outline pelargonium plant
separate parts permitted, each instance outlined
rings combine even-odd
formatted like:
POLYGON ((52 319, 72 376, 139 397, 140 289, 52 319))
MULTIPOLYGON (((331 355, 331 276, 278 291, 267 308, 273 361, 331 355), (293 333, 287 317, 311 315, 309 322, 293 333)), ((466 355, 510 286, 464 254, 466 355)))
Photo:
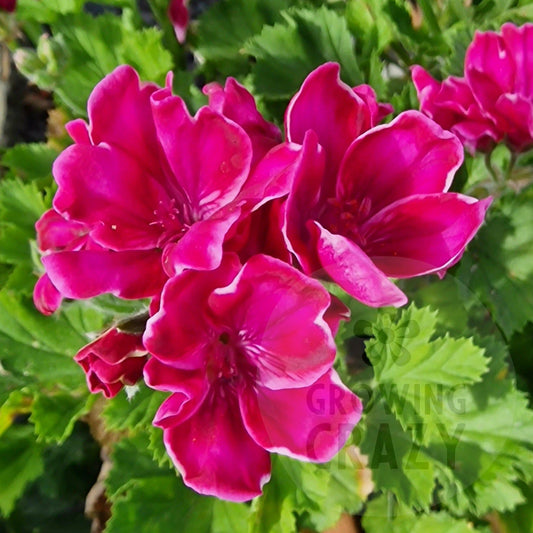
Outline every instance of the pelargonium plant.
POLYGON ((533 505, 533 437, 531 335, 533 328, 533 27, 527 2, 457 2, 236 0, 64 1, 21 0, 2 3, 0 51, 26 78, 1 79, 10 86, 0 181, 0 531, 128 532, 279 533, 332 531, 336 533, 528 531, 533 505), (39 132, 19 131, 38 122, 39 132))
MULTIPOLYGON (((349 313, 315 279, 332 280, 349 294, 369 306, 404 305, 408 299, 387 276, 401 278, 442 271, 457 262, 482 223, 489 201, 446 192, 463 157, 459 141, 420 113, 406 112, 387 125, 376 124, 392 108, 378 103, 372 89, 365 85, 352 89, 339 80, 339 66, 330 62, 312 71, 286 109, 286 142, 279 138, 277 128, 259 115, 251 95, 233 79, 221 86, 206 86, 210 101, 191 118, 182 99, 171 94, 171 76, 165 88, 140 82, 134 69, 122 65, 97 85, 88 102, 89 124, 77 119, 66 126, 74 142, 55 160, 53 172, 58 186, 52 208, 37 223, 45 273, 36 286, 34 300, 44 313, 55 308, 62 297, 80 299, 108 293, 127 299, 152 298, 151 311, 141 345, 139 337, 112 329, 80 351, 76 358, 86 373, 89 388, 110 397, 142 376, 149 387, 173 393, 158 410, 153 424, 163 428, 166 449, 187 485, 200 492, 239 502, 258 496, 270 473, 269 451, 313 461, 328 461, 338 451, 361 416, 360 400, 342 385, 332 366, 335 358, 334 332, 349 313), (262 222, 272 226, 275 242, 248 243, 259 236, 253 230, 237 242, 234 234, 256 210, 279 202, 278 215, 262 222), (337 401, 325 402, 318 414, 305 403, 313 387, 325 387, 337 401), (283 242, 285 260, 265 254, 283 242), (258 251, 240 262, 239 247, 258 251)), ((270 227, 259 228, 269 236, 270 227)))

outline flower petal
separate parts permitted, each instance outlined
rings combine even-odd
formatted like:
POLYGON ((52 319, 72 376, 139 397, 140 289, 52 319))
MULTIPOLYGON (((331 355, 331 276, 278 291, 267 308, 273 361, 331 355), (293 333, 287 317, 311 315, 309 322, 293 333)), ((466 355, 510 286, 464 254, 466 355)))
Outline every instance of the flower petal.
POLYGON ((217 83, 211 83, 204 86, 202 91, 209 97, 209 106, 218 113, 223 115, 242 127, 249 137, 252 143, 253 151, 252 168, 270 150, 281 142, 281 133, 278 127, 271 123, 266 121, 258 111, 253 97, 247 89, 234 79, 230 77, 226 81, 224 89, 217 83))
POLYGON ((341 167, 337 189, 337 197, 355 202, 359 205, 367 205, 364 216, 371 216, 390 203, 413 194, 424 194, 446 191, 450 186, 455 172, 463 161, 463 149, 457 138, 417 111, 408 111, 403 113, 387 125, 376 127, 353 142, 346 154, 341 167))
POLYGON ((68 247, 72 249, 82 245, 89 230, 85 224, 71 220, 67 220, 57 213, 53 208, 44 213, 36 223, 35 226, 37 234, 37 242, 39 250, 43 252, 48 251, 58 251, 68 247))
POLYGON ((99 146, 75 145, 68 148, 57 158, 53 168, 54 175, 59 187, 54 199, 54 208, 60 213, 91 226, 91 237, 104 247, 118 250, 155 248, 162 232, 156 212, 170 208, 169 199, 157 181, 149 176, 133 159, 122 152, 104 145, 99 146))
POLYGON ((201 220, 192 225, 184 235, 175 243, 171 243, 165 247, 163 257, 163 265, 169 276, 180 274, 184 269, 205 270, 212 270, 217 268, 221 263, 223 252, 223 242, 232 225, 241 217, 241 209, 233 204, 223 208, 206 220, 201 220))
POLYGON ((167 278, 162 271, 160 251, 134 251, 118 252, 94 250, 80 250, 82 251, 53 253, 41 258, 47 273, 52 283, 64 297, 79 299, 88 298, 106 293, 110 293, 123 298, 132 299, 144 298, 153 296, 159 292, 167 278))
POLYGON ((285 120, 285 127, 288 141, 302 144, 307 130, 313 130, 317 136, 319 144, 323 147, 327 155, 328 176, 336 174, 345 152, 350 143, 359 135, 371 127, 371 113, 364 101, 347 85, 340 80, 339 73, 340 68, 338 64, 329 62, 319 67, 308 75, 297 94, 293 97, 287 109, 285 120))
POLYGON ((310 230, 314 227, 316 238, 318 255, 324 269, 333 280, 350 295, 363 303, 372 307, 391 306, 400 306, 406 303, 407 299, 401 290, 388 279, 385 275, 372 261, 363 250, 354 243, 343 236, 330 233, 317 222, 309 223, 310 230))
POLYGON ((306 226, 307 221, 314 218, 321 205, 320 200, 325 169, 325 154, 317 142, 316 135, 311 131, 306 134, 303 145, 301 158, 295 174, 291 191, 287 199, 282 230, 289 249, 296 257, 305 273, 310 274, 319 267, 319 262, 314 249, 310 244, 310 238, 306 226))
POLYGON ((249 500, 261 494, 262 485, 270 478, 270 458, 268 453, 254 442, 243 425, 236 398, 216 397, 212 392, 197 411, 189 418, 181 423, 164 430, 164 442, 168 453, 182 475, 185 484, 201 494, 210 495, 227 500, 238 502, 249 500))
POLYGON ((128 154, 153 175, 157 176, 160 172, 159 155, 160 151, 157 141, 155 129, 151 111, 150 100, 151 94, 160 89, 157 85, 149 83, 140 83, 138 74, 133 68, 127 65, 123 65, 118 67, 97 84, 88 99, 88 114, 90 121, 89 132, 93 144, 105 143, 119 148, 128 154))
POLYGON ((251 140, 240 127, 206 107, 202 107, 194 119, 190 117, 182 100, 175 96, 169 96, 167 90, 162 90, 152 96, 152 106, 159 139, 174 175, 175 187, 185 195, 183 201, 190 211, 188 215, 191 223, 208 217, 236 197, 248 176, 252 154, 251 140))
POLYGON ((474 198, 454 193, 419 195, 407 198, 390 205, 370 220, 361 230, 367 244, 365 250, 377 266, 388 276, 400 278, 416 276, 436 271, 450 266, 458 256, 462 255, 465 247, 474 236, 483 222, 485 214, 492 200, 491 198, 479 201, 474 198))
POLYGON ((262 387, 244 389, 238 398, 246 429, 258 444, 267 450, 303 460, 320 461, 329 461, 342 447, 361 417, 362 405, 359 399, 342 384, 336 373, 332 369, 310 386, 296 389, 282 390, 272 390, 262 387))

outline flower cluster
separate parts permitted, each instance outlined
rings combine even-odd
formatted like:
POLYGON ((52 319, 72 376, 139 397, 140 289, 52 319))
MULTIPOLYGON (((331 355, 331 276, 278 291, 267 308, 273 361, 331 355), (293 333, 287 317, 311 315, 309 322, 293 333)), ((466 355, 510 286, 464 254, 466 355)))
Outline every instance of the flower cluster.
POLYGON ((456 134, 471 153, 477 151, 490 152, 496 143, 504 141, 512 151, 520 152, 533 148, 533 61, 530 56, 533 45, 533 24, 526 24, 520 27, 506 22, 499 32, 477 32, 465 56, 464 78, 450 77, 441 82, 436 81, 420 66, 413 67, 412 76, 418 95, 422 111, 441 125, 456 134))
POLYGON ((89 388, 110 397, 142 377, 149 387, 170 393, 157 412, 154 423, 163 429, 166 449, 187 485, 202 493, 242 502, 257 495, 270 474, 270 451, 310 461, 328 461, 341 448, 361 415, 361 401, 343 385, 333 369, 336 334, 340 321, 349 318, 348 309, 317 280, 333 281, 353 297, 370 306, 403 305, 407 298, 390 279, 443 272, 457 261, 483 221, 490 200, 483 201, 447 191, 462 160, 462 148, 457 138, 417 111, 404 112, 387 125, 378 124, 393 108, 377 102, 373 89, 365 85, 352 88, 340 81, 338 64, 327 63, 310 74, 287 107, 284 142, 280 130, 261 116, 250 93, 233 79, 203 88, 210 102, 191 117, 182 99, 171 94, 171 76, 164 87, 141 82, 132 67, 120 66, 96 86, 88 101, 88 123, 77 119, 67 125, 74 143, 57 158, 52 170, 58 187, 52 207, 36 224, 45 272, 35 287, 34 302, 43 313, 54 313, 63 298, 84 299, 107 293, 126 299, 151 298, 150 315, 137 332, 117 325, 77 353, 76 359, 86 373, 89 388))

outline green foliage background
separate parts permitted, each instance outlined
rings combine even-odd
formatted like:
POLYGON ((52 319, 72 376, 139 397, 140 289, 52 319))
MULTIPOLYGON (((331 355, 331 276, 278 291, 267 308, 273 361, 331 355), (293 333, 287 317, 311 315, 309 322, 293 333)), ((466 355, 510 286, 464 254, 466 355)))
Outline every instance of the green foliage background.
MULTIPOLYGON (((164 395, 141 386, 107 402, 89 395, 82 372, 71 357, 103 328, 146 305, 101 297, 88 302, 67 302, 56 316, 45 318, 34 309, 30 296, 41 267, 35 247, 34 223, 52 202, 51 162, 70 141, 51 127, 46 144, 19 144, 3 150, 0 190, 0 533, 90 532, 90 523, 83 515, 84 498, 96 480, 102 459, 108 471, 102 510, 108 533, 185 531, 197 533, 322 531, 336 523, 343 511, 358 516, 357 525, 367 533, 458 533, 497 531, 527 533, 533 530, 533 412, 530 408, 533 376, 533 154, 524 154, 515 162, 503 146, 492 153, 492 177, 482 157, 466 157, 453 189, 479 197, 495 195, 487 222, 460 262, 441 282, 435 276, 400 282, 413 303, 403 310, 367 309, 339 294, 352 308, 352 320, 339 331, 337 367, 344 380, 365 402, 364 416, 344 450, 328 465, 314 465, 274 456, 272 478, 261 497, 248 504, 233 504, 198 495, 184 486, 164 453, 160 431, 149 424, 164 395)), ((533 20, 533 3, 529 0, 346 0, 219 0, 192 21, 185 46, 178 45, 166 16, 167 0, 150 0, 151 17, 147 18, 134 0, 99 0, 105 12, 95 17, 84 10, 84 0, 19 0, 15 16, 1 14, 2 41, 13 51, 16 67, 38 88, 53 94, 55 123, 86 115, 86 100, 95 83, 121 63, 133 64, 143 79, 163 83, 168 70, 175 72, 174 88, 194 110, 206 102, 200 84, 233 76, 253 92, 264 115, 281 125, 286 104, 310 71, 325 61, 339 62, 344 82, 372 84, 381 101, 392 101, 396 113, 418 106, 408 67, 419 63, 438 78, 462 73, 464 53, 476 30, 498 29, 505 20, 519 24, 533 20)))

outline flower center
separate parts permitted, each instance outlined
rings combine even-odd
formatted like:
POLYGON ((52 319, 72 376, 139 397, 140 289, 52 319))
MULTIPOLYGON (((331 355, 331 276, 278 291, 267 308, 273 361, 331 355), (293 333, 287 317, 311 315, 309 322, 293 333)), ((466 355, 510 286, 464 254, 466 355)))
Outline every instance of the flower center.
POLYGON ((370 212, 371 206, 371 200, 365 197, 362 201, 355 199, 346 201, 335 197, 326 199, 325 208, 320 218, 321 222, 328 231, 335 234, 343 235, 362 247, 366 246, 366 238, 361 234, 360 228, 370 212))
POLYGON ((209 381, 213 384, 236 387, 246 382, 251 382, 255 381, 256 371, 255 367, 251 364, 241 341, 241 335, 228 331, 223 331, 214 339, 212 349, 212 355, 207 364, 207 373, 209 381))
POLYGON ((158 225, 161 229, 161 235, 158 242, 158 246, 162 247, 166 244, 179 241, 189 228, 189 225, 185 222, 185 218, 184 214, 176 204, 176 200, 173 197, 167 205, 160 201, 158 207, 153 211, 155 219, 150 225, 158 225))

